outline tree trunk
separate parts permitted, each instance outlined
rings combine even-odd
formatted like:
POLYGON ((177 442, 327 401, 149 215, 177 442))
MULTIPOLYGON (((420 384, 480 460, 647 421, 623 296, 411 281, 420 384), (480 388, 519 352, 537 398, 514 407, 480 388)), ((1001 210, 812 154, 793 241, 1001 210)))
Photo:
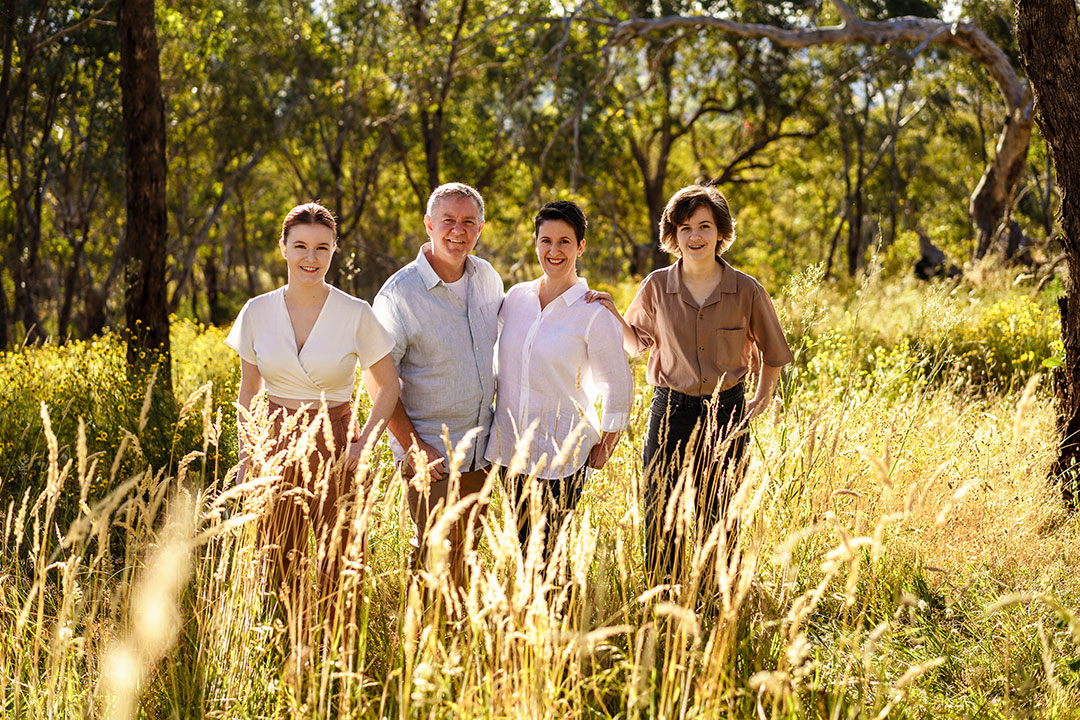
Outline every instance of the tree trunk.
POLYGON ((3 273, 0 271, 0 351, 6 350, 9 346, 8 314, 7 299, 3 286, 3 273))
POLYGON ((72 256, 65 274, 63 289, 63 296, 59 313, 57 329, 57 342, 66 343, 69 333, 69 327, 72 314, 76 287, 80 280, 86 235, 72 243, 72 256))
POLYGON ((667 251, 661 249, 659 244, 660 228, 660 222, 666 203, 663 193, 663 180, 658 181, 645 183, 645 190, 649 216, 652 252, 652 270, 659 269, 666 267, 670 264, 670 257, 667 251))
POLYGON ((219 273, 217 257, 217 250, 215 245, 211 245, 208 257, 204 267, 204 276, 206 287, 206 295, 208 308, 209 322, 213 325, 223 325, 229 322, 231 318, 226 309, 222 306, 220 296, 219 273))
POLYGON ((994 249, 993 244, 999 227, 1007 218, 1008 210, 1026 163, 1028 149, 1033 122, 1029 105, 1008 109, 995 153, 971 197, 969 212, 976 231, 975 259, 981 259, 994 249))
POLYGON ((238 193, 238 198, 237 202, 238 212, 240 241, 245 275, 246 285, 248 297, 253 297, 257 294, 256 290, 255 271, 248 237, 246 208, 244 196, 238 193))
POLYGON ((1051 473, 1060 482, 1064 498, 1074 505, 1079 498, 1077 477, 1080 466, 1080 49, 1080 31, 1077 6, 1074 0, 1017 0, 1017 31, 1022 63, 1034 89, 1036 111, 1042 132, 1049 144, 1061 194, 1062 243, 1068 269, 1064 296, 1059 301, 1065 356, 1064 364, 1054 371, 1054 385, 1057 402, 1060 442, 1058 456, 1051 473))
MULTIPOLYGON (((16 239, 16 261, 13 265, 14 285, 14 305, 16 322, 22 322, 25 343, 32 344, 44 341, 46 337, 43 329, 38 311, 39 281, 39 254, 41 242, 41 210, 40 203, 32 200, 28 205, 24 194, 22 202, 15 202, 17 217, 15 225, 16 239)), ((27 188, 18 188, 15 192, 24 192, 27 188)))
POLYGON ((165 123, 153 0, 120 0, 117 13, 121 63, 120 72, 126 154, 126 174, 125 311, 128 333, 127 357, 130 372, 142 374, 155 362, 159 363, 156 385, 171 394, 171 369, 165 274, 167 220, 166 197, 165 123))

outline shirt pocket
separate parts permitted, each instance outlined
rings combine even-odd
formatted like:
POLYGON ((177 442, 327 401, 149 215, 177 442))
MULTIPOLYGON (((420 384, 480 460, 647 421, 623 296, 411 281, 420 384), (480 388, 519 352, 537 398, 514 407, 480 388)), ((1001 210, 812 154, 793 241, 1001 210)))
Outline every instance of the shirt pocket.
POLYGON ((715 357, 719 372, 734 375, 742 369, 744 352, 747 340, 747 328, 733 328, 731 329, 717 329, 715 336, 715 357))

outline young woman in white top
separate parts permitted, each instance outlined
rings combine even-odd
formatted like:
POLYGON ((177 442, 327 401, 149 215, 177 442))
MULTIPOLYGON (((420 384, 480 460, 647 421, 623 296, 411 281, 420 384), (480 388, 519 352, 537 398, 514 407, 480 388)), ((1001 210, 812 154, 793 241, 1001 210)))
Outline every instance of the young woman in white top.
MULTIPOLYGON (((317 572, 323 598, 333 591, 339 576, 341 556, 348 544, 338 517, 357 480, 357 462, 365 446, 379 438, 399 398, 398 376, 389 353, 394 343, 376 319, 370 305, 324 282, 336 247, 336 223, 331 212, 315 202, 294 207, 283 220, 279 249, 288 266, 288 285, 249 300, 239 314, 225 342, 242 357, 238 405, 248 411, 256 394, 265 386, 276 443, 274 453, 294 447, 325 403, 334 442, 329 448, 323 431, 315 433, 309 453, 287 466, 260 528, 261 543, 270 551, 271 573, 291 590, 292 600, 297 601, 310 529, 314 529, 321 562, 317 572), (357 363, 363 368, 364 384, 372 399, 372 410, 362 428, 357 426, 352 405, 357 363)), ((243 411, 238 421, 242 470, 249 462, 243 411)))
POLYGON ((599 305, 585 303, 588 283, 577 275, 576 260, 584 252, 587 221, 581 209, 570 201, 557 201, 544 205, 534 219, 535 248, 543 273, 539 279, 513 286, 506 295, 499 314, 500 333, 496 351, 497 405, 485 457, 506 472, 511 467, 515 474, 507 479, 523 547, 529 541, 531 525, 528 487, 538 487, 549 538, 553 539, 570 511, 576 506, 589 468, 600 469, 608 461, 629 418, 633 384, 618 321, 599 305), (603 417, 598 419, 594 404, 602 396, 603 417), (537 477, 536 486, 528 479, 537 477))

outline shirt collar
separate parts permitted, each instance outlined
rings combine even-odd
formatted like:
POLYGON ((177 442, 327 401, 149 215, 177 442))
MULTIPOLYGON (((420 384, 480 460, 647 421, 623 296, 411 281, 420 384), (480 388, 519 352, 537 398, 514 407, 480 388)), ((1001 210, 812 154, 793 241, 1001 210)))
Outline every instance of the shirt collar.
MULTIPOLYGON (((417 262, 418 270, 427 290, 430 290, 440 283, 446 284, 434 270, 426 256, 425 249, 431 246, 431 242, 429 241, 422 245, 418 253, 417 262)), ((465 266, 465 274, 472 274, 474 270, 474 262, 471 255, 466 257, 465 266)))
POLYGON ((561 296, 565 301, 568 306, 571 305, 581 298, 589 289, 587 279, 579 277, 573 286, 563 293, 561 296))
MULTIPOLYGON (((722 258, 718 257, 716 261, 721 267, 721 277, 717 287, 705 304, 710 304, 718 293, 737 293, 737 286, 735 270, 722 258)), ((682 259, 680 258, 667 272, 665 291, 670 294, 680 294, 684 285, 682 279, 682 259)))
MULTIPOLYGON (((556 300, 562 300, 568 307, 584 296, 589 288, 586 278, 579 277, 574 284, 560 295, 556 300)), ((541 277, 532 282, 530 289, 531 293, 538 297, 543 276, 541 277)))

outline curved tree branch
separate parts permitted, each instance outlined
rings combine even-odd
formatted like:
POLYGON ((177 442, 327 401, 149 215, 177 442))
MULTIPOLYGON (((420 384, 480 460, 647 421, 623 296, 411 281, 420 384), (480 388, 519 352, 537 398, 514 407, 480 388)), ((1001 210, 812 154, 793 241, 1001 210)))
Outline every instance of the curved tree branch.
POLYGON ((737 37, 768 40, 783 47, 804 48, 813 46, 859 44, 877 46, 911 43, 917 44, 913 57, 930 45, 953 47, 967 54, 984 66, 1001 93, 1006 109, 994 156, 972 194, 968 210, 978 233, 973 256, 980 258, 988 253, 998 228, 1006 216, 1024 167, 1032 128, 1032 95, 1028 82, 1017 74, 1005 53, 977 26, 963 22, 950 23, 934 18, 903 17, 882 21, 870 21, 859 18, 844 0, 832 0, 843 24, 819 27, 788 28, 754 23, 745 23, 712 16, 669 16, 657 18, 634 18, 615 24, 611 34, 611 44, 624 44, 632 39, 674 29, 713 29, 737 37))

